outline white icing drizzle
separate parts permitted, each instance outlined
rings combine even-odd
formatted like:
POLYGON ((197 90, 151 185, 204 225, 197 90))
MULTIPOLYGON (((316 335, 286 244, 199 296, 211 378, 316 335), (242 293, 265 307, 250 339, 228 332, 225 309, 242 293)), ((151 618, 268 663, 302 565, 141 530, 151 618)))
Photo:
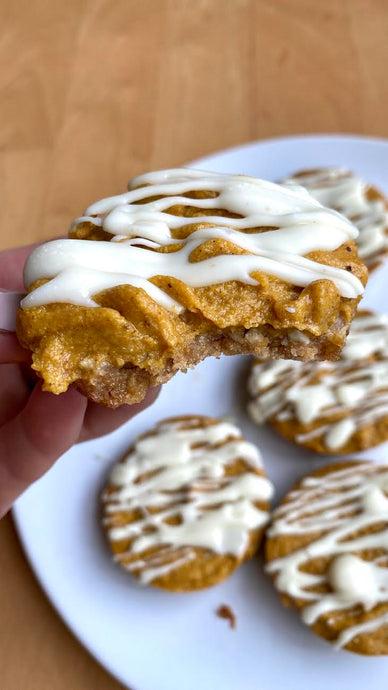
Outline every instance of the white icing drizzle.
POLYGON ((287 420, 294 417, 305 426, 320 419, 318 426, 312 430, 296 436, 296 441, 303 442, 322 437, 325 447, 331 450, 340 449, 351 437, 356 430, 388 415, 388 317, 381 314, 357 315, 352 324, 347 341, 338 362, 319 362, 305 363, 291 360, 260 362, 254 363, 248 383, 249 392, 253 398, 248 405, 249 412, 254 421, 260 424, 267 419, 287 420), (327 418, 337 413, 346 418, 328 424, 327 418), (314 375, 320 379, 316 384, 309 383, 314 375))
POLYGON ((358 278, 345 270, 321 264, 304 256, 315 250, 331 251, 357 236, 358 232, 354 225, 333 210, 325 209, 302 188, 285 187, 246 176, 216 174, 186 169, 176 169, 147 174, 133 179, 130 192, 98 201, 89 207, 83 216, 74 221, 73 227, 87 221, 101 228, 112 236, 110 241, 72 240, 68 239, 49 242, 35 249, 27 261, 24 277, 27 288, 39 279, 50 279, 47 283, 35 289, 21 302, 24 309, 54 302, 63 302, 92 307, 98 306, 92 297, 103 290, 120 285, 131 285, 143 289, 157 302, 166 308, 179 311, 182 307, 149 281, 156 276, 173 277, 194 288, 236 280, 248 284, 257 284, 252 275, 255 271, 275 276, 292 284, 304 287, 317 280, 326 279, 333 281, 343 297, 355 298, 363 293, 363 287, 358 278), (190 261, 191 253, 205 242, 214 239, 226 240, 249 253, 242 255, 222 255, 195 262, 190 261), (231 218, 225 215, 201 215, 194 218, 175 215, 167 211, 174 205, 220 210, 238 214, 241 218, 231 218), (197 223, 200 227, 182 240, 173 239, 172 230, 197 223), (214 198, 193 199, 183 195, 200 190, 217 193, 214 198), (169 253, 152 250, 179 244, 183 246, 169 253), (266 232, 246 233, 242 231, 251 228, 271 228, 266 232), (150 195, 163 198, 150 201, 150 195))
MULTIPOLYGON (((288 493, 289 500, 274 511, 272 523, 267 532, 269 538, 312 534, 312 541, 303 547, 269 562, 265 569, 274 576, 277 589, 295 599, 306 601, 301 613, 303 621, 309 625, 314 624, 320 616, 334 611, 349 610, 360 604, 365 611, 371 611, 379 604, 388 604, 388 466, 375 466, 372 462, 363 462, 344 469, 334 470, 322 477, 305 477, 299 488, 288 493), (321 558, 328 558, 330 563, 323 574, 315 575, 302 570, 309 562, 321 558), (330 585, 331 592, 319 593, 313 588, 323 584, 330 585), (367 531, 381 523, 385 525, 378 531, 360 534, 362 530, 367 531), (359 555, 367 551, 372 560, 365 560, 359 555), (322 531, 322 536, 313 537, 322 531)), ((359 634, 371 632, 388 623, 388 610, 371 619, 349 627, 341 633, 335 643, 337 647, 344 646, 359 634)))
POLYGON ((201 547, 220 554, 233 554, 238 558, 243 556, 248 544, 250 531, 266 525, 269 517, 268 511, 259 509, 255 504, 268 502, 274 490, 266 477, 256 473, 263 466, 256 446, 242 439, 240 429, 225 420, 208 426, 199 426, 196 417, 192 421, 167 421, 157 426, 155 434, 139 438, 124 461, 114 467, 110 479, 115 491, 103 495, 105 520, 111 541, 129 539, 131 543, 128 554, 120 554, 119 559, 129 554, 139 554, 139 558, 122 564, 130 570, 140 569, 140 581, 146 583, 196 557, 192 547, 201 547), (122 526, 112 526, 112 519, 117 513, 141 509, 143 518, 122 526), (225 469, 238 459, 245 461, 252 469, 233 476, 226 476, 225 469), (172 516, 180 516, 180 524, 167 524, 166 519, 172 516), (152 547, 159 547, 155 553, 143 559, 142 553, 152 547), (156 507, 159 512, 149 512, 156 507))
POLYGON ((293 184, 301 184, 323 205, 335 209, 351 220, 359 228, 359 235, 357 241, 360 256, 368 266, 373 264, 379 252, 388 249, 388 213, 386 205, 382 199, 368 199, 368 185, 359 177, 353 173, 343 168, 329 167, 288 178, 283 182, 293 184))

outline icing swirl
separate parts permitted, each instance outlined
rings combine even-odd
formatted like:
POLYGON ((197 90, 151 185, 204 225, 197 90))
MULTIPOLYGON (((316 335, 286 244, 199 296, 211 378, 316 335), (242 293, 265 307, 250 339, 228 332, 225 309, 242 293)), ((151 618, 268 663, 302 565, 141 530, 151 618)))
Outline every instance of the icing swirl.
POLYGON ((338 211, 351 220, 357 227, 359 231, 357 242, 359 250, 359 255, 369 267, 375 263, 379 253, 388 250, 388 209, 385 201, 376 194, 371 194, 371 188, 357 175, 343 168, 330 167, 310 171, 302 172, 283 181, 287 184, 301 184, 308 190, 310 194, 322 204, 338 211))
POLYGON ((345 270, 317 262, 304 256, 318 250, 332 251, 358 235, 355 226, 333 210, 325 209, 302 188, 283 186, 246 176, 217 174, 182 168, 151 173, 134 178, 127 193, 101 200, 89 206, 84 215, 74 221, 73 226, 87 222, 112 235, 110 241, 73 240, 69 239, 52 241, 36 248, 27 261, 24 274, 26 287, 41 279, 49 280, 28 294, 22 302, 22 309, 55 302, 62 302, 92 307, 99 306, 93 297, 103 290, 120 285, 131 285, 145 290, 152 299, 168 309, 179 312, 183 307, 150 281, 157 276, 173 277, 194 288, 236 280, 248 284, 258 284, 253 275, 257 272, 275 276, 291 284, 304 287, 317 280, 327 279, 334 283, 343 297, 354 298, 363 293, 363 286, 358 278, 345 270), (239 254, 222 254, 198 261, 191 261, 192 252, 209 240, 223 240, 244 252, 239 254), (177 205, 181 208, 194 205, 198 209, 215 210, 215 215, 198 215, 193 218, 171 213, 171 208, 177 205), (174 231, 194 225, 198 227, 181 239, 174 236, 174 231), (191 198, 195 192, 211 193, 205 198, 191 198), (244 232, 260 227, 260 232, 244 232))
MULTIPOLYGON (((312 626, 322 615, 351 609, 360 604, 366 612, 373 612, 374 607, 388 602, 388 466, 375 466, 372 462, 362 462, 340 469, 333 469, 323 476, 307 476, 300 484, 273 513, 272 523, 267 532, 267 538, 312 536, 307 546, 304 538, 302 548, 297 548, 286 555, 269 561, 266 566, 266 571, 274 576, 276 587, 293 598, 305 602, 301 614, 303 621, 312 626), (329 559, 329 564, 321 574, 314 574, 306 570, 306 566, 316 559, 329 559), (329 585, 330 591, 322 591, 322 585, 329 585), (379 523, 384 526, 378 530, 374 529, 379 523), (362 553, 368 553, 364 560, 362 553)), ((374 631, 388 623, 388 611, 384 610, 355 625, 345 628, 336 639, 335 646, 339 647, 346 646, 357 635, 374 631)))
POLYGON ((178 421, 168 420, 159 424, 154 433, 137 439, 127 457, 113 468, 110 479, 111 488, 103 496, 105 523, 110 541, 130 540, 129 551, 118 556, 123 566, 130 570, 140 571, 139 580, 145 584, 196 557, 192 547, 199 547, 221 554, 231 554, 238 558, 242 557, 248 545, 250 531, 266 525, 270 514, 255 505, 269 502, 273 491, 270 481, 261 473, 262 467, 260 456, 256 446, 242 439, 240 429, 225 420, 203 426, 200 417, 178 421), (142 517, 120 526, 115 525, 115 516, 125 513, 132 514, 140 510, 142 517), (228 475, 227 468, 239 459, 247 465, 246 471, 228 475), (179 524, 168 524, 168 518, 179 515, 179 524), (152 554, 143 555, 147 550, 158 546, 152 554), (136 556, 128 561, 127 555, 136 556))
POLYGON ((351 325, 347 342, 338 362, 320 362, 306 363, 288 360, 255 363, 252 368, 248 384, 249 392, 253 398, 248 405, 248 410, 254 421, 261 424, 267 419, 282 421, 295 417, 303 425, 314 423, 314 429, 296 435, 295 440, 301 443, 321 437, 326 448, 334 451, 347 443, 356 430, 388 415, 388 317, 383 314, 358 314, 351 325), (337 415, 337 421, 327 421, 332 415, 337 415))

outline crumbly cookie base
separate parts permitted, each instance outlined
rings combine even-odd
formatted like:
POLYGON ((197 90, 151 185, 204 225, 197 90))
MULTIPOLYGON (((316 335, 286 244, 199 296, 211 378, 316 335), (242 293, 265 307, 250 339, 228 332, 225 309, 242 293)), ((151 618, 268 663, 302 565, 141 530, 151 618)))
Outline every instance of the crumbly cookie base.
MULTIPOLYGON (((79 390, 95 402, 113 408, 121 405, 142 402, 149 388, 166 383, 179 371, 186 371, 211 355, 218 358, 223 355, 247 354, 269 359, 332 360, 338 359, 348 331, 348 325, 342 324, 340 317, 328 332, 321 336, 306 335, 293 329, 287 329, 278 332, 267 326, 258 327, 246 330, 242 329, 230 329, 216 333, 197 336, 191 344, 184 349, 177 351, 174 357, 169 358, 163 370, 155 372, 128 364, 117 368, 109 362, 102 362, 98 369, 90 372, 75 382, 79 390)), ((46 384, 44 388, 50 390, 46 384)))

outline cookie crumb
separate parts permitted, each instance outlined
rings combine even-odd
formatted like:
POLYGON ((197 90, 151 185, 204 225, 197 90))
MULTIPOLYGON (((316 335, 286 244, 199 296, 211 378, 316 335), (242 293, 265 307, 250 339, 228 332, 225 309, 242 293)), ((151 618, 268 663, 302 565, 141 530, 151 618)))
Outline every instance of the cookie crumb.
POLYGON ((216 609, 216 615, 221 618, 229 620, 230 628, 234 630, 237 626, 237 621, 236 616, 232 609, 228 605, 222 604, 216 609))

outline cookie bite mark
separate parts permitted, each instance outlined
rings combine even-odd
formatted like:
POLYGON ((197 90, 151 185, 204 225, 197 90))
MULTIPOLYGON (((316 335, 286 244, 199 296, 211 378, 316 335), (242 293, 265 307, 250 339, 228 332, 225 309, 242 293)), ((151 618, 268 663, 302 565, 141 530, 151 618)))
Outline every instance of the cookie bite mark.
POLYGON ((243 439, 239 429, 229 422, 198 416, 190 416, 164 420, 147 433, 137 438, 126 456, 113 468, 107 488, 102 497, 103 525, 115 559, 122 567, 137 577, 141 584, 150 584, 173 591, 186 591, 200 589, 217 583, 229 576, 242 561, 252 556, 257 548, 269 517, 269 501, 274 490, 265 475, 257 448, 243 439))
POLYGON ((254 362, 249 376, 248 387, 251 399, 247 407, 251 417, 257 424, 267 421, 287 439, 314 451, 327 454, 339 454, 365 450, 388 440, 388 316, 361 310, 353 321, 347 341, 338 362, 323 362, 305 363, 292 361, 254 362))
POLYGON ((333 211, 324 208, 302 189, 296 190, 242 175, 224 175, 180 168, 148 174, 133 179, 128 193, 96 202, 71 225, 70 238, 46 243, 33 252, 25 266, 25 281, 29 291, 18 314, 18 335, 23 345, 33 351, 33 366, 44 381, 44 389, 60 394, 73 382, 94 401, 111 406, 141 401, 148 387, 167 382, 179 370, 186 370, 208 356, 227 354, 254 354, 265 358, 338 359, 368 274, 358 258, 354 240, 358 234, 354 225, 333 211), (122 338, 122 327, 127 327, 127 340, 122 338), (73 315, 73 327, 68 320, 69 309, 73 315))
POLYGON ((273 513, 266 540, 266 569, 280 593, 284 603, 297 608, 303 621, 316 633, 339 648, 365 655, 388 654, 388 466, 365 461, 361 462, 349 461, 324 468, 302 479, 273 513))
POLYGON ((378 267, 388 253, 388 202, 384 195, 377 189, 352 172, 343 168, 329 167, 301 171, 284 180, 283 183, 294 185, 303 185, 313 197, 325 206, 335 209, 353 222, 359 230, 359 235, 356 241, 360 258, 364 261, 370 272, 378 267))

